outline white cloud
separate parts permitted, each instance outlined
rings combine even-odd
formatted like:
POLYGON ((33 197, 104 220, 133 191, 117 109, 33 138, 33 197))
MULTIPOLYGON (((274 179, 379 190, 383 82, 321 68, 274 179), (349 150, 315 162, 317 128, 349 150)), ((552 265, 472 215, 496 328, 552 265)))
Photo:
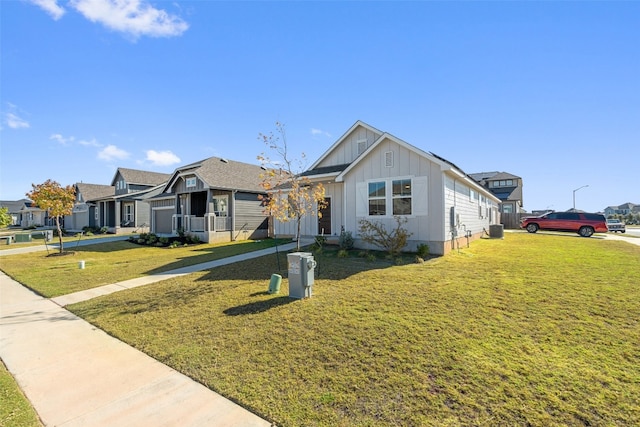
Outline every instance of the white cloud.
POLYGON ((312 128, 311 130, 311 134, 315 136, 320 135, 328 137, 331 137, 331 134, 325 131, 319 130, 321 129, 312 128))
POLYGON ((99 143, 98 142, 94 137, 93 139, 89 140, 80 140, 77 142, 81 145, 86 146, 98 147, 102 147, 103 145, 99 143))
POLYGON ((181 159, 170 151, 162 151, 148 150, 146 153, 146 160, 157 166, 166 166, 179 163, 181 159))
POLYGON ((64 15, 66 11, 62 7, 57 4, 57 0, 27 0, 38 6, 44 10, 51 15, 54 20, 58 20, 64 15))
POLYGON ((119 148, 114 145, 108 145, 98 153, 98 158, 102 160, 108 161, 117 160, 122 160, 127 159, 131 154, 119 148))
POLYGON ((178 16, 169 14, 164 10, 155 8, 143 0, 71 0, 70 5, 92 22, 100 23, 110 29, 128 34, 136 38, 140 36, 165 37, 178 36, 188 29, 189 25, 178 16))
POLYGON ((66 146, 73 142, 75 138, 73 136, 66 138, 64 137, 60 134, 52 134, 49 139, 57 141, 60 145, 66 146))
POLYGON ((6 125, 10 128, 15 129, 29 128, 30 124, 25 120, 13 113, 6 113, 5 116, 5 121, 6 125))

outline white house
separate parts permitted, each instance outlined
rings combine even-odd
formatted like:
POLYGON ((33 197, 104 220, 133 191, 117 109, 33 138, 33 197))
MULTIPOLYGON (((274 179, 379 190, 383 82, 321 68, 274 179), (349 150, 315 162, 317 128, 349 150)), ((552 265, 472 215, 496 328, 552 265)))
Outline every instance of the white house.
MULTIPOLYGON (((396 226, 395 215, 408 219, 403 226, 411 235, 405 251, 416 251, 418 244, 427 243, 431 254, 443 254, 488 232, 490 224, 499 224, 499 199, 452 163, 432 153, 424 151, 388 133, 380 131, 365 123, 358 121, 339 139, 303 174, 313 182, 320 182, 325 186, 327 206, 322 212, 322 218, 311 216, 303 217, 301 236, 324 235, 338 237, 343 230, 352 233, 357 248, 368 248, 359 235, 359 220, 384 223, 390 229, 396 226)), ((277 236, 295 236, 295 223, 274 221, 274 230, 277 236)))

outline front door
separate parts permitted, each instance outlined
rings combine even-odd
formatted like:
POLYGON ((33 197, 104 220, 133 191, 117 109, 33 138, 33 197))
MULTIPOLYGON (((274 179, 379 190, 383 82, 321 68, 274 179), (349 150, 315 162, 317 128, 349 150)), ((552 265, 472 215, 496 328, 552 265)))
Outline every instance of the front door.
POLYGON ((325 200, 326 207, 320 210, 321 216, 318 220, 318 235, 331 235, 332 231, 331 230, 331 198, 326 197, 325 200))

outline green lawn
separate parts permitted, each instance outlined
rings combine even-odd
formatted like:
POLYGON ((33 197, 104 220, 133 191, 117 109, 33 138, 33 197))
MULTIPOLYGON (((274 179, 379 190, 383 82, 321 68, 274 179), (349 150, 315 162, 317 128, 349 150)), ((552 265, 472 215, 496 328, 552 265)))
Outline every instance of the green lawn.
MULTIPOLYGON (((63 236, 63 244, 66 251, 67 247, 72 248, 79 240, 82 241, 116 237, 112 234, 94 234, 96 235, 70 236, 63 236)), ((8 246, 5 239, 0 241, 0 251, 24 247, 45 245, 45 241, 43 237, 37 236, 39 237, 32 237, 32 242, 26 242, 12 243, 8 246)), ((2 229, 0 231, 0 235, 31 234, 36 234, 42 230, 28 230, 2 229)), ((52 245, 59 245, 59 238, 54 235, 52 240, 46 243, 51 246, 52 245)), ((57 249, 50 248, 50 250, 54 251, 57 249)))
POLYGON ((289 300, 286 279, 278 296, 266 293, 270 275, 278 268, 275 255, 110 295, 69 307, 74 313, 280 426, 498 425, 583 426, 640 425, 640 248, 623 242, 564 235, 506 233, 504 240, 481 240, 460 251, 420 264, 396 265, 388 260, 359 257, 340 258, 331 250, 317 255, 319 270, 312 299, 289 300))
MULTIPOLYGON (((273 246, 276 242, 272 239, 257 241, 242 241, 220 244, 204 244, 173 248, 163 248, 143 246, 125 241, 121 241, 74 247, 66 247, 65 251, 74 251, 74 255, 57 256, 48 255, 46 251, 0 257, 0 268, 11 277, 47 297, 54 297, 142 276, 166 271, 186 266, 218 259, 273 246), (80 260, 85 260, 85 269, 80 270, 78 266, 80 260)), ((56 251, 51 252, 56 255, 56 251)))
POLYGON ((42 425, 35 411, 20 389, 12 376, 7 370, 4 364, 0 360, 0 427, 38 427, 42 425))

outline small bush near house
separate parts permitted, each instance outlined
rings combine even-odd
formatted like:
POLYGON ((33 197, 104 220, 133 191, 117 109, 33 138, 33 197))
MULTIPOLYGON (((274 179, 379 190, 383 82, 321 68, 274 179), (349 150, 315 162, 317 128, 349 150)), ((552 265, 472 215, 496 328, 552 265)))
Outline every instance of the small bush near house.
POLYGON ((424 259, 425 258, 429 256, 429 246, 426 244, 419 244, 417 248, 417 256, 424 259))
POLYGON ((361 237, 364 242, 374 245, 386 251, 390 256, 395 257, 406 246, 408 239, 412 234, 402 227, 409 220, 395 215, 396 227, 389 232, 383 223, 377 221, 373 222, 364 219, 359 221, 361 237))
POLYGON ((343 249, 341 249, 340 251, 339 249, 337 256, 340 258, 347 258, 349 255, 347 250, 343 249))
POLYGON ((191 244, 198 244, 202 243, 199 237, 195 235, 191 235, 183 233, 177 237, 160 237, 153 233, 140 233, 138 237, 134 236, 130 236, 127 241, 142 245, 158 247, 167 247, 174 248, 180 246, 187 246, 191 244))
POLYGON ((352 236, 352 233, 349 231, 342 230, 339 239, 339 247, 342 249, 349 250, 353 248, 354 244, 354 240, 352 236))

